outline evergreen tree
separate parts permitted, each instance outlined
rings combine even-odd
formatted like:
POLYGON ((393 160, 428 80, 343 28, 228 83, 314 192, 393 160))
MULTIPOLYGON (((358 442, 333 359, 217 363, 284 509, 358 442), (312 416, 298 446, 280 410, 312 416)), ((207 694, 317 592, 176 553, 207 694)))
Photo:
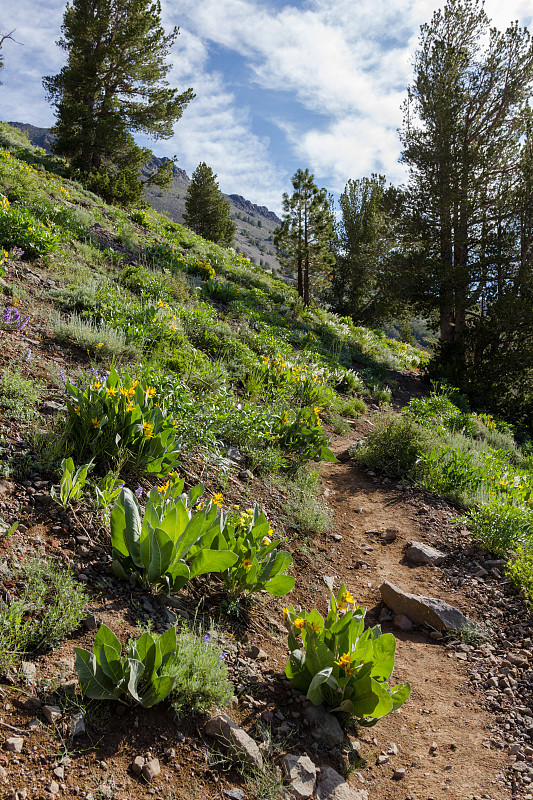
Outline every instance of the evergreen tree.
POLYGON ((230 216, 231 204, 220 191, 216 177, 212 170, 205 162, 201 162, 194 171, 186 193, 184 220, 187 225, 198 234, 211 241, 227 247, 232 245, 236 227, 230 216))
POLYGON ((56 136, 54 150, 68 159, 73 167, 87 177, 90 185, 111 201, 136 202, 144 195, 139 173, 143 163, 151 157, 151 150, 136 146, 132 133, 142 132, 156 139, 170 138, 174 125, 194 95, 191 88, 181 94, 175 89, 170 88, 165 78, 170 68, 165 59, 178 34, 177 28, 166 34, 161 24, 161 9, 159 0, 72 0, 65 12, 59 46, 69 54, 67 63, 59 74, 42 79, 49 98, 56 108, 57 122, 53 130, 56 136))
POLYGON ((299 169, 291 179, 294 191, 291 197, 285 192, 282 201, 283 215, 281 224, 274 232, 274 242, 280 263, 297 273, 298 295, 303 298, 304 304, 308 307, 310 300, 310 273, 328 273, 335 260, 333 245, 335 237, 333 216, 330 203, 325 189, 319 189, 314 182, 314 175, 307 170, 299 169))

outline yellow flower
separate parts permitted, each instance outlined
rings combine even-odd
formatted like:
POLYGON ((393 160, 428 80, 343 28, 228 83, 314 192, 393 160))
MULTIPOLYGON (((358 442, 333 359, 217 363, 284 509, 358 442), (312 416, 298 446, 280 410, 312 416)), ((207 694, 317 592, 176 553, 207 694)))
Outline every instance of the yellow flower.
POLYGON ((96 380, 91 386, 94 390, 98 390, 102 387, 102 383, 100 381, 96 380))
POLYGON ((117 395, 117 391, 114 387, 110 387, 106 389, 107 396, 114 397, 117 395))
POLYGON ((97 429, 100 427, 100 423, 98 419, 96 418, 92 418, 92 422, 93 426, 97 429))
POLYGON ((128 411, 128 412, 133 410, 134 406, 133 402, 128 402, 126 406, 125 410, 128 411))
POLYGON ((319 633, 321 629, 320 623, 315 621, 310 623, 308 621, 308 626, 315 632, 319 633))
POLYGON ((166 492, 169 487, 170 483, 170 480, 167 480, 167 481, 163 486, 157 487, 159 492, 162 494, 166 492))
POLYGON ((349 590, 347 590, 342 596, 342 601, 346 603, 353 604, 355 603, 353 596, 349 590))
POLYGON ((301 618, 297 618, 293 621, 293 625, 300 630, 302 630, 305 624, 305 619, 301 618))
POLYGON ((252 564, 252 561, 249 559, 245 559, 242 563, 242 567, 247 571, 251 568, 252 564))
POLYGON ((263 545, 268 546, 266 545, 270 545, 271 541, 268 537, 269 536, 265 536, 263 539, 263 545))
POLYGON ((335 661, 336 664, 344 670, 346 674, 350 675, 354 672, 354 667, 352 664, 352 658, 351 653, 346 653, 341 656, 339 660, 335 661))
POLYGON ((75 408, 75 412, 76 414, 80 414, 81 413, 81 409, 80 406, 76 406, 75 408))
POLYGON ((104 343, 102 342, 96 344, 96 349, 99 349, 103 347, 104 343))
POLYGON ((152 424, 145 422, 143 424, 143 435, 147 438, 153 438, 154 434, 153 432, 154 428, 153 424, 152 424))
POLYGON ((213 495, 212 500, 213 504, 220 508, 222 507, 223 499, 223 497, 221 493, 217 493, 213 495))
POLYGON ((156 394, 156 389, 152 387, 147 387, 147 397, 149 398, 153 398, 156 394))
POLYGON ((287 618, 288 614, 288 609, 285 607, 284 606, 282 610, 283 614, 283 622, 285 622, 287 618))

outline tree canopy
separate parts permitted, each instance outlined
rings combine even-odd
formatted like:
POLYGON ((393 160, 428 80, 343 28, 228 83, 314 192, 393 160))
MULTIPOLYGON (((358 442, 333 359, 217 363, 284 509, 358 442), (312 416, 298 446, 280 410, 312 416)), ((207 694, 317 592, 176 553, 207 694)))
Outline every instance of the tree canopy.
POLYGON ((205 162, 201 162, 194 171, 186 193, 184 220, 189 227, 201 236, 224 246, 232 246, 236 227, 230 216, 230 201, 220 192, 216 176, 211 169, 205 162))
POLYGON ((136 146, 132 133, 144 133, 156 139, 169 138, 173 132, 173 127, 194 95, 191 88, 182 93, 169 87, 166 77, 171 66, 164 62, 179 32, 176 28, 166 34, 161 24, 160 0, 72 0, 65 12, 59 46, 68 53, 67 63, 57 75, 43 78, 49 100, 55 105, 57 121, 53 131, 56 136, 55 151, 68 159, 72 166, 86 176, 93 187, 111 201, 131 202, 139 200, 143 193, 139 175, 143 163, 151 157, 151 150, 136 146))

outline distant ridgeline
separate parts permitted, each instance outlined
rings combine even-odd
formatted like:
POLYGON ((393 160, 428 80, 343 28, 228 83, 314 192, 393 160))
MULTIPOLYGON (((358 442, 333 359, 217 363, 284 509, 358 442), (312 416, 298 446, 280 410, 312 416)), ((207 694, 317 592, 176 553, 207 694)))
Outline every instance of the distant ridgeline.
MULTIPOLYGON (((231 217, 236 223, 236 230, 234 242, 234 248, 258 265, 280 272, 282 269, 277 260, 273 240, 273 230, 282 222, 275 213, 262 206, 256 205, 237 194, 227 195, 231 205, 231 217)), ((174 165, 173 170, 173 184, 168 193, 164 193, 157 187, 147 187, 146 198, 154 208, 177 222, 182 223, 185 204, 185 197, 190 179, 185 171, 174 165)), ((54 137, 48 128, 42 128, 29 124, 17 122, 7 123, 22 130, 28 135, 32 144, 42 147, 45 151, 50 152, 54 137)), ((142 171, 143 178, 147 179, 168 159, 154 156, 152 160, 146 163, 142 171)))

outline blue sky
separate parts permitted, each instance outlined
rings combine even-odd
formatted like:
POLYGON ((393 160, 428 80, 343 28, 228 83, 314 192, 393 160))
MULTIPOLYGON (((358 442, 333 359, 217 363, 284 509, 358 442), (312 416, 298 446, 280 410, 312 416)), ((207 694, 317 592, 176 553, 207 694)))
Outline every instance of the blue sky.
MULTIPOLYGON (((206 161, 218 175, 221 189, 279 211, 283 191, 290 191, 290 176, 300 167, 309 167, 319 185, 338 195, 348 180, 380 172, 396 184, 404 179, 404 169, 398 162, 400 147, 397 131, 402 119, 401 104, 412 75, 411 58, 417 46, 419 28, 441 4, 438 0, 297 0, 182 0, 178 3, 162 0, 164 25, 179 25, 181 33, 171 55, 170 83, 182 90, 192 87, 197 95, 176 125, 172 140, 145 141, 157 155, 178 155, 178 164, 190 174, 200 161, 206 161)), ((23 44, 4 43, 5 68, 1 74, 0 118, 28 122, 40 126, 53 125, 54 117, 41 85, 42 76, 53 74, 62 67, 64 55, 54 43, 58 38, 65 4, 60 0, 18 0, 2 10, 2 33, 16 28, 15 38, 23 44)), ((486 11, 497 27, 504 29, 512 19, 531 25, 531 0, 508 0, 504 8, 500 0, 486 0, 486 11)))

